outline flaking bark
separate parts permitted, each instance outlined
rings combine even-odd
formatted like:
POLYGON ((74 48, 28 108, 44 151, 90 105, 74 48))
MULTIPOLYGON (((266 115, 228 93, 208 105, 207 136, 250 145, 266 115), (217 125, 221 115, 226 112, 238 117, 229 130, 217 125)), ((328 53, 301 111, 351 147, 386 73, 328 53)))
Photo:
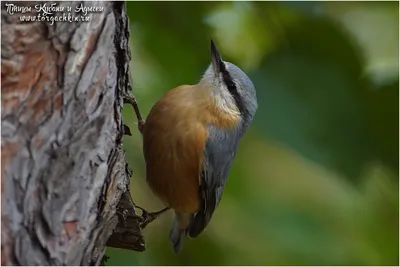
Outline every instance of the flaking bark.
MULTIPOLYGON (((104 12, 89 13, 90 22, 57 22, 52 25, 45 22, 20 23, 18 14, 10 15, 2 1, 2 74, 1 111, 2 123, 1 163, 2 223, 1 249, 2 265, 101 265, 106 245, 142 251, 146 248, 140 228, 141 218, 136 213, 129 191, 129 180, 131 172, 126 163, 122 143, 123 133, 127 131, 122 119, 123 98, 130 90, 129 61, 130 61, 128 20, 124 2, 82 2, 84 6, 104 6, 104 12)), ((73 8, 81 2, 57 2, 57 6, 69 6, 73 8)), ((34 7, 35 2, 19 2, 15 4, 34 7)))

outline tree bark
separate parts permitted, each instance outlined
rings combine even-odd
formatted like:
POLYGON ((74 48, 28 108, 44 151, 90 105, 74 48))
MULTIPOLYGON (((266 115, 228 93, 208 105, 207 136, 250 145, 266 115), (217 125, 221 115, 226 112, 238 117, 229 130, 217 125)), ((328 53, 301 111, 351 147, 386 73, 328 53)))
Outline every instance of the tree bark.
MULTIPOLYGON (((122 145, 124 126, 122 118, 123 98, 131 89, 130 74, 129 25, 124 2, 56 2, 56 7, 76 7, 82 5, 86 7, 104 7, 102 12, 88 12, 89 22, 20 22, 20 15, 36 15, 35 6, 46 2, 14 2, 18 6, 31 7, 31 12, 10 14, 4 1, 2 4, 2 39, 1 148, 1 186, 2 204, 1 221, 2 225, 1 246, 2 265, 101 265, 106 245, 142 251, 146 248, 140 228, 141 218, 136 213, 129 191, 129 179, 132 172, 127 166, 122 145)), ((60 16, 69 12, 64 11, 53 13, 60 16)))

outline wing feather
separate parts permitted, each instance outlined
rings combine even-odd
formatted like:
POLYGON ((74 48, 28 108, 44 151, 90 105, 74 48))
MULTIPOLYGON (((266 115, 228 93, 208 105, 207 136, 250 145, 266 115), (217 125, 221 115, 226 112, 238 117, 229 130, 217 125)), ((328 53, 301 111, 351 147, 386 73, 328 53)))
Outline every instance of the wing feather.
POLYGON ((206 144, 204 155, 204 167, 200 179, 200 191, 201 203, 200 210, 195 215, 191 223, 188 233, 190 237, 196 237, 201 233, 202 233, 208 224, 215 210, 222 198, 223 193, 239 144, 241 136, 238 135, 236 131, 223 130, 219 129, 214 126, 211 126, 206 144))

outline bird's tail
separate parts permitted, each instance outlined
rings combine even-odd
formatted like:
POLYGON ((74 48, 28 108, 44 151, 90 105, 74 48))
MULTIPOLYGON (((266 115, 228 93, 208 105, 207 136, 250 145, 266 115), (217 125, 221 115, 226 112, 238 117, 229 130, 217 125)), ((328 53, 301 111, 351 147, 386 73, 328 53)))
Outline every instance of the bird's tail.
POLYGON ((169 240, 170 240, 176 254, 177 253, 182 250, 183 245, 183 241, 185 240, 186 235, 186 231, 184 228, 183 231, 180 227, 178 222, 176 218, 175 217, 174 223, 172 226, 171 232, 170 232, 169 236, 169 240))
POLYGON ((178 254, 181 250, 183 246, 187 233, 187 229, 189 225, 190 221, 192 217, 191 215, 179 213, 176 213, 172 228, 170 232, 170 241, 173 246, 174 252, 178 254))

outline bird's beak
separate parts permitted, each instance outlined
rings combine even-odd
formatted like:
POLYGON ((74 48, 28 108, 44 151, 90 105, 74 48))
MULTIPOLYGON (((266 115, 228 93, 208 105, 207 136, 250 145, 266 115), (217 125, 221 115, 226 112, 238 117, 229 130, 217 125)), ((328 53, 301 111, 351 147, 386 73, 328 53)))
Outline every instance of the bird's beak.
POLYGON ((213 40, 211 40, 211 53, 212 63, 214 70, 215 73, 220 73, 224 68, 225 67, 223 61, 219 52, 213 40))

